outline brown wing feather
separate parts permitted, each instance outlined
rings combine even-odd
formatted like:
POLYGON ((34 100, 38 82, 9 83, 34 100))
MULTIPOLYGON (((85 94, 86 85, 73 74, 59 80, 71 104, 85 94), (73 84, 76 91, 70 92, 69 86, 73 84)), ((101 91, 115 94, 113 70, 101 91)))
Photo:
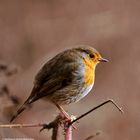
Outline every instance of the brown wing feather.
POLYGON ((26 109, 28 105, 36 101, 36 100, 44 97, 54 93, 55 91, 63 88, 69 84, 72 80, 72 73, 77 67, 75 64, 75 60, 78 59, 78 56, 75 51, 68 50, 66 51, 61 53, 57 55, 45 64, 38 73, 35 78, 34 88, 33 89, 30 95, 24 103, 19 109, 16 114, 12 117, 11 121, 12 121, 21 113, 26 109), (64 64, 68 63, 67 64, 67 65, 64 64))
POLYGON ((65 79, 62 77, 58 77, 54 79, 54 78, 51 79, 45 83, 44 83, 39 92, 35 92, 34 94, 35 95, 31 97, 30 102, 31 103, 32 103, 41 98, 46 97, 52 94, 58 90, 63 88, 69 83, 66 81, 70 81, 69 80, 65 78, 65 79), (64 84, 65 81, 65 86, 64 84))
POLYGON ((64 82, 64 78, 59 77, 58 79, 58 76, 55 80, 51 80, 51 79, 44 84, 41 88, 40 90, 40 87, 37 87, 35 86, 32 91, 30 95, 24 103, 18 110, 15 115, 11 118, 10 122, 11 122, 20 114, 32 103, 39 99, 47 96, 54 93, 55 91, 65 87, 66 85, 64 87, 63 80, 64 82))

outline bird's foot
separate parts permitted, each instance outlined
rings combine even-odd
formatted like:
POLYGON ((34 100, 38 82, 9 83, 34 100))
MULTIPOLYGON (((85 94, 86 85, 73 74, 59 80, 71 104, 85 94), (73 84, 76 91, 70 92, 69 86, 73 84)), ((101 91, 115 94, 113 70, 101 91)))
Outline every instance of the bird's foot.
MULTIPOLYGON (((55 103, 55 104, 60 111, 61 112, 60 115, 63 119, 64 120, 63 124, 65 124, 67 122, 69 125, 75 118, 76 120, 76 117, 72 115, 69 115, 63 108, 63 107, 58 104, 55 103)), ((77 128, 72 124, 72 126, 75 130, 77 128)))
MULTIPOLYGON (((76 116, 72 115, 69 115, 67 112, 63 113, 65 112, 62 113, 61 111, 60 115, 63 119, 63 124, 68 124, 69 125, 72 121, 76 119, 76 116)), ((78 129, 73 125, 72 123, 72 126, 74 129, 78 129)))

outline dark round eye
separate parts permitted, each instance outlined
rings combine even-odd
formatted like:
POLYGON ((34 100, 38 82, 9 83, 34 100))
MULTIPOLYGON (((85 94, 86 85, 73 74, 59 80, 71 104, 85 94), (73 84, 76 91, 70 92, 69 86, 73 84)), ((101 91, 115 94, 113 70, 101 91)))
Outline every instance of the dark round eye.
POLYGON ((89 58, 94 58, 96 56, 93 54, 88 55, 91 57, 89 58))

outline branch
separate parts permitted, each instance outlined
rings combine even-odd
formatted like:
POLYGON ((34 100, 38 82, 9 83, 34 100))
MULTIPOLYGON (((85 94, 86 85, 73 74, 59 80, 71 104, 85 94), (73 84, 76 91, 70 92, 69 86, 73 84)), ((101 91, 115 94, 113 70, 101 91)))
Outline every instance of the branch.
MULTIPOLYGON (((108 103, 112 103, 122 114, 123 112, 122 108, 119 107, 112 99, 108 99, 97 106, 93 108, 87 112, 81 115, 77 118, 73 117, 75 116, 70 116, 70 120, 66 120, 66 119, 61 113, 57 116, 55 120, 54 120, 48 124, 41 123, 35 124, 10 124, 0 125, 0 128, 15 128, 32 127, 42 127, 42 130, 41 128, 40 132, 44 130, 45 129, 52 129, 52 140, 58 140, 58 130, 60 125, 63 124, 64 126, 65 140, 72 140, 72 127, 74 127, 73 124, 74 123, 82 118, 86 116, 95 110, 99 108, 108 103)), ((89 139, 93 138, 93 136, 92 136, 87 139, 89 139)))
POLYGON ((48 124, 43 123, 33 124, 8 124, 0 125, 0 128, 17 128, 32 127, 42 127, 40 130, 40 132, 44 130, 44 129, 48 129, 48 130, 52 129, 52 140, 58 140, 58 130, 60 123, 61 125, 61 120, 63 119, 61 115, 59 114, 56 118, 55 120, 54 120, 48 124))
POLYGON ((0 128, 18 128, 31 127, 43 127, 45 125, 40 123, 38 124, 4 124, 0 125, 0 128))
POLYGON ((122 108, 117 105, 112 99, 109 99, 105 101, 97 106, 93 108, 87 112, 81 115, 71 122, 69 125, 71 125, 75 122, 86 116, 95 110, 101 107, 102 106, 103 106, 108 103, 112 103, 122 114, 123 112, 122 108))
POLYGON ((65 140, 72 140, 72 125, 69 125, 69 122, 68 122, 64 124, 64 128, 65 136, 65 140))
POLYGON ((52 128, 52 140, 58 140, 58 131, 60 124, 61 126, 62 121, 64 118, 60 113, 56 118, 55 120, 48 124, 43 124, 42 129, 40 129, 40 132, 44 130, 44 129, 48 129, 48 130, 52 128))

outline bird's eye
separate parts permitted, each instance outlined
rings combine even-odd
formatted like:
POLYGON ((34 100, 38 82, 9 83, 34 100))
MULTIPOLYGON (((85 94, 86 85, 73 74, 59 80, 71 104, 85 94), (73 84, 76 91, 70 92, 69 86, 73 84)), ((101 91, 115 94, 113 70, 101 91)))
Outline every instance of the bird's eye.
POLYGON ((88 55, 91 57, 89 58, 94 58, 96 56, 93 54, 88 55))

